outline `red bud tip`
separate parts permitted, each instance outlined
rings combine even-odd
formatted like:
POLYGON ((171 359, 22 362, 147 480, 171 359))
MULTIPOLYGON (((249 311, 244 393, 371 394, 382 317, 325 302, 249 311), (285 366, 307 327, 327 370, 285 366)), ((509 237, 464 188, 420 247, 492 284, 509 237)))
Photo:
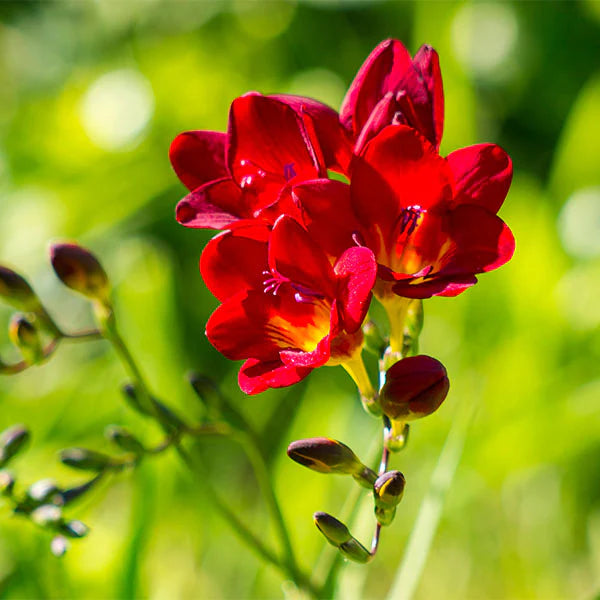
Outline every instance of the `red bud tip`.
POLYGON ((411 421, 428 415, 437 410, 446 397, 449 389, 449 382, 446 370, 442 363, 431 357, 423 355, 405 358, 394 364, 386 373, 386 382, 380 393, 380 403, 385 414, 392 419, 402 421, 411 421))

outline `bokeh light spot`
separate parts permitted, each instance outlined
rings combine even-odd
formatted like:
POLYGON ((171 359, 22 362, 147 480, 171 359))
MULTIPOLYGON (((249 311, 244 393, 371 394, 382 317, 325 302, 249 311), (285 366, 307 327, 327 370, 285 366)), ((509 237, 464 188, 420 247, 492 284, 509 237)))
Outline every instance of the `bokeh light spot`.
POLYGON ((588 258, 600 255, 600 187, 593 187, 578 190, 569 197, 559 214, 558 225, 559 232, 563 246, 570 255, 579 258, 588 258))
POLYGON ((94 144, 107 151, 130 149, 139 142, 151 119, 154 109, 154 97, 152 89, 146 78, 137 71, 130 69, 121 69, 104 74, 91 85, 83 97, 80 108, 80 117, 84 128, 88 136, 94 144))
POLYGON ((519 25, 513 8, 508 4, 466 4, 459 9, 452 23, 451 33, 452 47, 457 60, 469 71, 473 72, 477 76, 492 79, 504 79, 509 75, 508 64, 513 55, 519 35, 519 25))

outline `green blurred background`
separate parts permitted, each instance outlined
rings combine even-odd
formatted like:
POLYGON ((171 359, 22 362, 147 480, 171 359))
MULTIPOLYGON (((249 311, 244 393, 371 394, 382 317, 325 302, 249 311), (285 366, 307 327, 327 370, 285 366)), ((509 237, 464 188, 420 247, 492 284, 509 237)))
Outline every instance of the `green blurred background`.
MULTIPOLYGON (((185 192, 170 169, 167 154, 171 138, 185 129, 225 129, 230 100, 249 90, 300 93, 339 106, 347 85, 370 50, 385 37, 399 37, 414 53, 423 42, 439 51, 447 100, 443 153, 476 142, 498 142, 513 156, 514 182, 501 214, 516 234, 517 250, 513 261, 456 299, 428 299, 421 350, 442 359, 451 374, 451 394, 439 412, 413 428, 409 447, 391 463, 407 475, 407 491, 394 525, 384 532, 379 558, 367 568, 349 565, 342 575, 340 598, 383 598, 391 584, 448 430, 464 407, 475 408, 462 456, 416 598, 595 598, 600 590, 600 199, 600 4, 596 0, 564 2, 302 2, 129 0, 54 2, 0 2, 0 260, 26 274, 61 324, 75 329, 92 323, 88 303, 60 288, 46 261, 47 241, 73 237, 98 252, 113 279, 122 328, 154 388, 192 420, 202 413, 182 376, 191 368, 212 375, 261 432, 302 563, 309 571, 325 545, 310 519, 316 509, 338 514, 352 482, 303 470, 284 456, 287 443, 296 438, 323 435, 341 439, 363 456, 378 435, 378 424, 363 412, 349 378, 338 368, 321 368, 296 388, 245 398, 236 387, 236 367, 209 347, 203 327, 216 302, 204 287, 197 270, 197 258, 210 233, 180 228, 173 219, 174 205, 185 192)), ((60 560, 48 552, 50 536, 0 506, 0 598, 275 598, 283 595, 280 575, 254 558, 216 515, 201 488, 174 456, 166 455, 113 478, 72 511, 93 529, 60 560)), ((22 485, 50 476, 65 484, 83 480, 56 460, 57 450, 74 445, 110 450, 102 431, 109 423, 127 424, 149 444, 160 439, 160 431, 125 408, 118 390, 126 375, 104 341, 63 347, 47 365, 0 381, 0 429, 20 421, 33 429, 33 444, 13 465, 22 485)), ((211 439, 194 447, 210 461, 213 479, 244 519, 270 543, 276 540, 245 457, 232 443, 211 439)), ((372 524, 367 501, 355 533, 366 543, 372 524)), ((15 359, 3 326, 0 330, 0 356, 15 359)), ((0 320, 7 323, 11 311, 1 307, 0 320)))

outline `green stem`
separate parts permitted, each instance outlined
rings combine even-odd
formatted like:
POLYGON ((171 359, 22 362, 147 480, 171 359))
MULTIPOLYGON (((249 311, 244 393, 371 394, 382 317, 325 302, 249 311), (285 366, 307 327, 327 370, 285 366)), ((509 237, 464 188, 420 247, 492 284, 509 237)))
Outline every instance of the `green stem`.
POLYGON ((441 516, 446 497, 449 490, 462 454, 467 431, 474 412, 472 408, 465 408, 459 416, 455 419, 439 457, 438 462, 431 478, 429 488, 420 509, 409 539, 402 562, 388 594, 387 600, 410 600, 414 595, 425 565, 441 516))
MULTIPOLYGON (((272 487, 269 475, 260 452, 249 435, 245 435, 245 449, 252 464, 259 484, 266 498, 275 519, 282 542, 286 558, 283 563, 237 516, 227 505, 210 482, 206 468, 198 461, 194 461, 182 446, 178 436, 171 443, 188 468, 195 474, 200 466, 203 472, 203 487, 207 490, 217 509, 241 539, 261 557, 275 566, 288 577, 316 597, 317 591, 308 578, 297 565, 283 516, 272 487)), ((152 413, 153 416, 168 432, 171 426, 165 420, 152 398, 151 392, 141 371, 119 332, 112 311, 105 318, 104 336, 112 345, 142 395, 142 401, 152 413)))

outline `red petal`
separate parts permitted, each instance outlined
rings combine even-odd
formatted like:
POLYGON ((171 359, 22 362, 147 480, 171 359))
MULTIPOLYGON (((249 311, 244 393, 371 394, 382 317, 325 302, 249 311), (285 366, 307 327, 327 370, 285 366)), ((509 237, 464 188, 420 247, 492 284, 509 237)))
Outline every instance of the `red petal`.
POLYGON ((272 273, 277 273, 312 292, 323 295, 331 300, 335 297, 334 276, 333 270, 324 252, 302 226, 297 221, 283 214, 275 223, 269 244, 269 263, 272 273))
POLYGON ((297 114, 306 113, 312 120, 319 144, 323 153, 326 167, 347 174, 352 154, 352 144, 349 134, 340 123, 338 113, 330 107, 313 99, 299 96, 281 94, 271 96, 291 106, 297 114))
POLYGON ((368 143, 362 156, 357 158, 354 168, 351 190, 354 211, 359 220, 370 232, 369 244, 379 260, 381 252, 388 251, 395 246, 399 219, 404 208, 417 207, 421 210, 430 211, 450 201, 451 197, 450 170, 445 160, 439 156, 431 144, 412 128, 402 125, 388 126, 368 143))
POLYGON ((412 85, 407 87, 424 127, 421 131, 438 150, 442 138, 444 115, 444 102, 443 87, 438 54, 430 45, 423 45, 412 60, 419 76, 414 82, 418 86, 421 82, 428 94, 420 102, 416 99, 421 96, 414 92, 412 85))
POLYGON ((245 210, 241 191, 230 178, 226 178, 210 182, 199 187, 182 199, 176 207, 176 218, 179 223, 191 228, 224 229, 244 216, 245 210))
POLYGON ((511 231, 501 219, 487 210, 478 206, 470 205, 461 205, 450 213, 449 224, 453 245, 439 261, 444 265, 443 272, 481 273, 493 270, 508 262, 514 253, 515 241, 511 231))
POLYGON ((256 359, 248 359, 244 364, 240 370, 238 378, 239 385, 243 392, 251 395, 260 393, 272 388, 277 388, 289 386, 299 382, 303 379, 311 372, 312 368, 307 368, 288 366, 284 365, 278 360, 267 362, 263 362, 256 359))
POLYGON ((231 105, 229 124, 229 145, 227 151, 227 161, 234 179, 244 189, 252 190, 259 194, 267 191, 274 196, 273 203, 277 198, 279 189, 287 182, 295 179, 299 181, 319 177, 319 172, 301 119, 290 106, 273 98, 269 98, 256 94, 250 94, 236 99, 231 105))
POLYGON ((512 163, 510 158, 503 149, 494 144, 480 144, 460 149, 450 154, 446 159, 452 171, 454 179, 454 195, 456 204, 474 204, 482 206, 495 213, 499 210, 506 196, 512 180, 512 163))
POLYGON ((405 72, 412 64, 410 55, 402 43, 397 40, 385 40, 374 49, 360 68, 343 101, 340 111, 340 120, 346 128, 353 131, 355 137, 359 135, 371 112, 382 97, 389 91, 396 91, 398 75, 405 72))
POLYGON ((354 245, 353 234, 361 231, 361 226, 353 211, 350 199, 350 186, 342 182, 326 179, 322 179, 300 184, 293 188, 293 194, 302 214, 302 220, 310 235, 316 242, 334 261, 338 259, 346 249, 354 245))
POLYGON ((348 333, 353 333, 361 327, 369 307, 371 296, 371 291, 375 283, 377 274, 377 265, 373 253, 367 247, 353 247, 346 250, 334 267, 337 276, 341 279, 338 294, 338 305, 344 328, 348 333))
POLYGON ((243 224, 230 231, 223 232, 212 239, 206 246, 201 256, 200 263, 200 270, 207 286, 212 293, 222 302, 241 291, 251 289, 262 290, 264 277, 263 271, 268 268, 267 255, 267 243, 270 233, 270 227, 257 223, 239 222, 243 224))
POLYGON ((220 179, 229 176, 225 163, 225 152, 226 134, 218 132, 206 131, 188 131, 177 136, 172 142, 169 153, 172 166, 180 179, 188 189, 193 190, 199 186, 215 179, 220 179))

